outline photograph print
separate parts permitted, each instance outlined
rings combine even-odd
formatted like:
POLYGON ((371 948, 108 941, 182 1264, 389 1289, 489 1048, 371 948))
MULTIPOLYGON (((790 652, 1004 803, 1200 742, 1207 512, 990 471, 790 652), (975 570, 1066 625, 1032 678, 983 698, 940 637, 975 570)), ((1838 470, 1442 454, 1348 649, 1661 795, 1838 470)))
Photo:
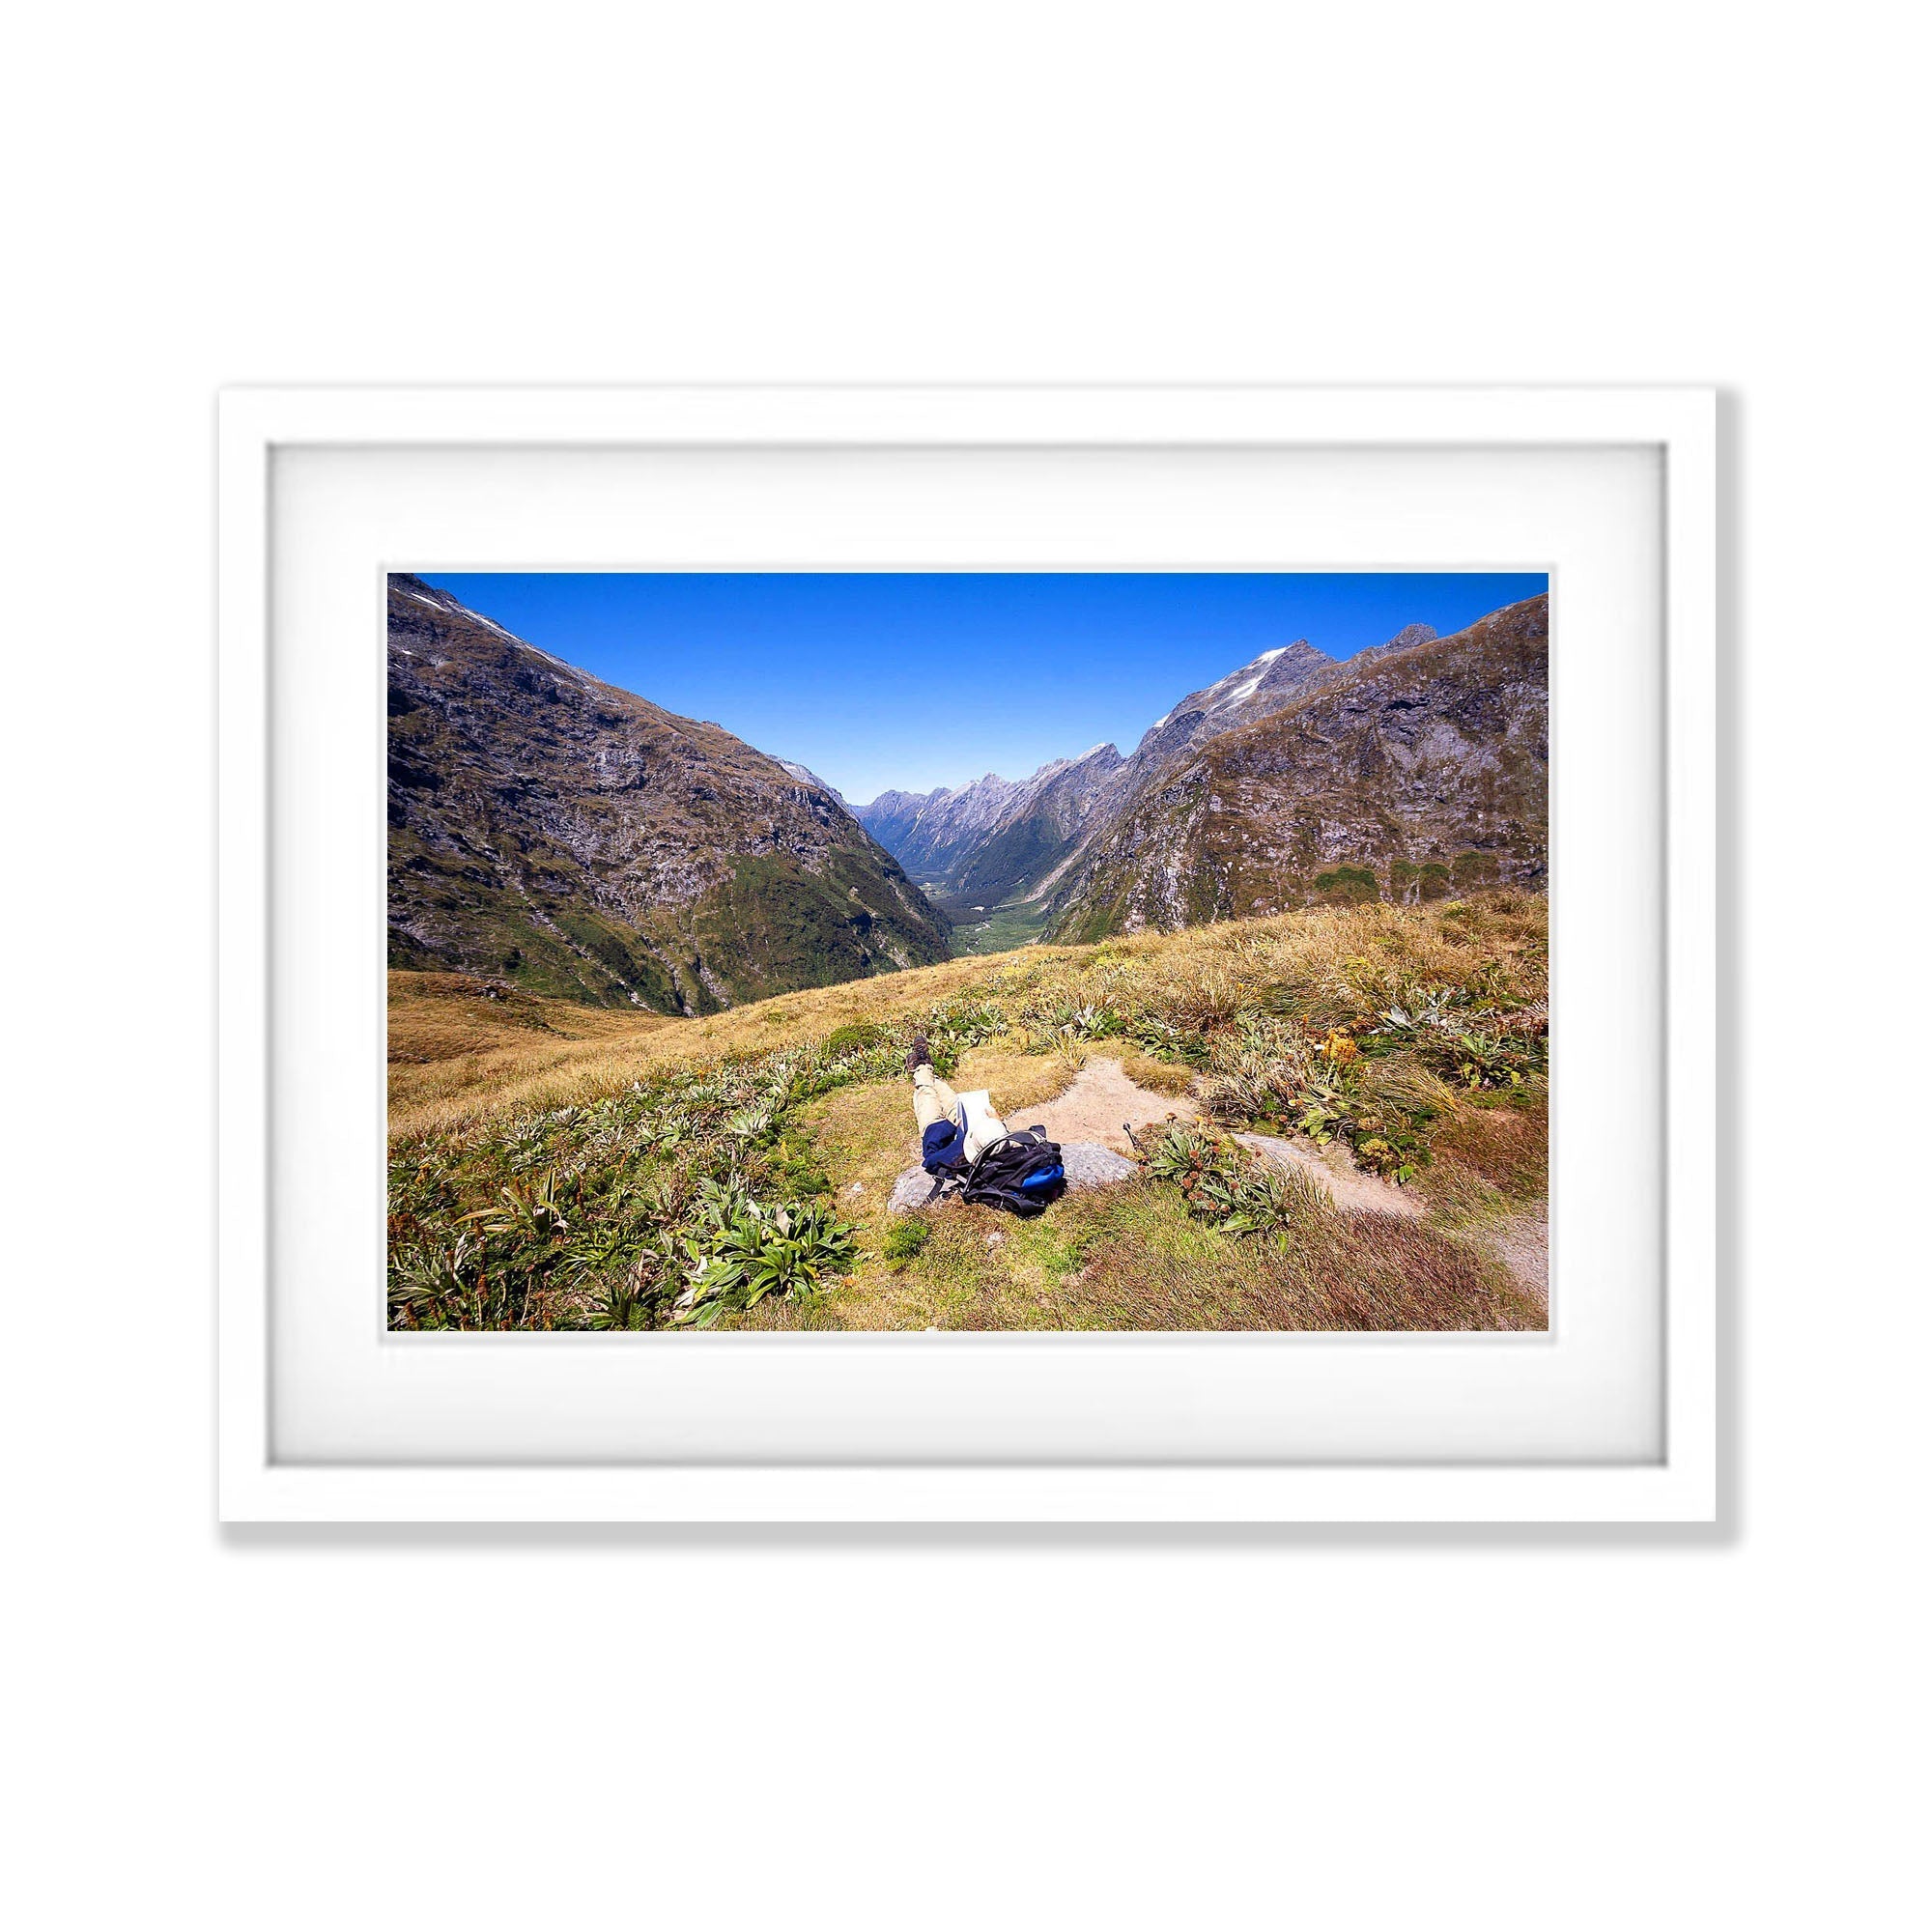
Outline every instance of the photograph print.
POLYGON ((1548 1328, 1548 579, 1457 573, 451 573, 387 577, 388 1316, 393 1331, 1534 1331, 1548 1328))

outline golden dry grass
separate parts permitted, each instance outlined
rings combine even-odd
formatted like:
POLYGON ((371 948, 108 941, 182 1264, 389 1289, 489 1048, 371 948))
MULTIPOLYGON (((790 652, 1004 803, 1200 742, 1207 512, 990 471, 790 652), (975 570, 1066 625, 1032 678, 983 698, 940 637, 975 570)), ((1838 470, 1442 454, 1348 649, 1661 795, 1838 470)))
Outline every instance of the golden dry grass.
MULTIPOLYGON (((1074 948, 1036 947, 782 996, 694 1021, 589 1009, 450 975, 390 975, 391 1135, 431 1137, 459 1163, 463 1188, 482 1189, 518 1137, 576 1134, 538 1115, 620 1094, 632 1085, 812 1042, 863 1022, 903 1037, 953 1001, 968 1036, 984 1035, 986 1009, 998 1008, 992 1038, 965 1053, 950 1077, 958 1089, 987 1088, 1009 1120, 1063 1094, 1090 1055, 1116 1056, 1143 1088, 1179 1096, 1195 1079, 1188 1065, 1142 1049, 1117 1028, 1093 1037, 1095 1012, 1134 1016, 1135 1031, 1219 1071, 1225 1052, 1278 1014, 1310 1033, 1365 1026, 1417 983, 1475 988, 1514 1012, 1539 1012, 1546 994, 1544 901, 1524 895, 1418 907, 1324 908, 1074 948)), ((1424 1218, 1324 1210, 1274 1242, 1227 1236, 1191 1217, 1178 1188, 1146 1179, 1065 1199, 1037 1222, 957 1206, 932 1211, 916 1255, 886 1207, 895 1179, 917 1156, 907 1084, 897 1073, 838 1087, 794 1108, 774 1156, 791 1172, 822 1170, 841 1217, 858 1225, 862 1258, 856 1269, 793 1301, 767 1300, 725 1325, 762 1328, 1242 1330, 1543 1328, 1548 1319, 1533 1272, 1508 1244, 1547 1191, 1547 1110, 1541 1079, 1509 1095, 1454 1092, 1408 1054, 1368 1067, 1373 1091, 1407 1086, 1433 1115, 1430 1154, 1412 1185, 1424 1218)))
MULTIPOLYGON (((452 1129, 497 1114, 580 1104, 673 1065, 692 1065, 818 1037, 846 1023, 903 1021, 968 988, 1016 1008, 1037 988, 1062 985, 1076 999, 1121 990, 1171 1013, 1183 1025, 1223 1021, 1259 997, 1292 1000, 1314 1025, 1340 1025, 1358 1015, 1377 980, 1456 978, 1486 958, 1503 959, 1534 994, 1542 984, 1543 902, 1505 898, 1430 906, 1313 909, 1269 918, 1116 938, 1086 948, 1033 947, 787 994, 692 1021, 619 1012, 517 993, 491 1001, 482 982, 443 974, 389 973, 389 1124, 393 1136, 452 1129)), ((1167 1067, 1145 1083, 1177 1078, 1167 1067)))
POLYGON ((781 996, 696 1020, 619 1012, 526 995, 495 1003, 482 997, 480 981, 461 981, 469 995, 420 982, 460 979, 392 970, 388 976, 389 1127, 392 1137, 457 1128, 491 1116, 573 1104, 602 1096, 670 1066, 697 1065, 823 1035, 846 1023, 890 1019, 923 1009, 984 975, 985 959, 962 959, 928 968, 781 996))

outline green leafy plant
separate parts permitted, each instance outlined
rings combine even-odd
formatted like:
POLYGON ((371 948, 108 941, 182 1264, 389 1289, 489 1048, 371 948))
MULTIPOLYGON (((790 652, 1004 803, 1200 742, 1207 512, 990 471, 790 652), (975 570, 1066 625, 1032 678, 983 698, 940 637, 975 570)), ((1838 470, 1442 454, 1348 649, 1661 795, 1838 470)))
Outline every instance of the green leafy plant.
POLYGON ((462 1222, 477 1224, 479 1232, 489 1237, 547 1242, 570 1231, 558 1198, 558 1177, 553 1169, 535 1181, 512 1180, 499 1188, 497 1200, 491 1206, 461 1217, 462 1222))
POLYGON ((651 1329, 657 1325, 655 1318, 656 1300, 654 1286, 637 1274, 609 1285, 602 1300, 591 1312, 587 1324, 592 1329, 602 1331, 628 1331, 651 1329))
POLYGON ((1505 1034, 1484 1030, 1472 1030, 1455 1035, 1451 1056, 1457 1076, 1469 1090, 1521 1088, 1525 1076, 1537 1070, 1541 1063, 1541 1042, 1515 1038, 1505 1034))
POLYGON ((1033 1029, 1072 1039, 1103 1038, 1124 1033, 1126 1020, 1107 993, 1084 998, 1061 985, 1043 990, 1024 1005, 1021 1017, 1033 1029))
POLYGON ((752 1309, 768 1295, 787 1296, 815 1288, 825 1275, 848 1272, 860 1258, 856 1227, 836 1219, 830 1205, 820 1200, 790 1208, 765 1208, 749 1197, 707 1182, 710 1191, 700 1208, 709 1237, 688 1238, 683 1243, 686 1262, 684 1292, 677 1298, 672 1325, 709 1327, 725 1314, 752 1309))
POLYGON ((1237 1143, 1187 1123, 1173 1123, 1158 1132, 1143 1151, 1143 1165, 1151 1178, 1178 1185, 1189 1213, 1230 1236, 1261 1236, 1285 1248, 1295 1226, 1330 1211, 1320 1186, 1298 1171, 1282 1170, 1259 1158, 1237 1143))
POLYGON ((1378 1014, 1373 1032, 1378 1037, 1409 1042, 1424 1035, 1452 1027, 1455 1009, 1467 1005, 1467 996, 1458 988, 1411 986, 1406 989, 1378 1014))
POLYGON ((927 1222, 908 1215, 895 1221, 888 1229, 882 1244, 883 1257, 897 1269, 921 1254, 930 1237, 931 1231, 927 1222))
POLYGON ((471 1283, 466 1278, 466 1266, 471 1258, 472 1244, 469 1236, 460 1236, 453 1245, 427 1242, 403 1250, 392 1263, 388 1291, 388 1303, 392 1321, 400 1320, 405 1325, 439 1327, 451 1325, 472 1294, 471 1283))

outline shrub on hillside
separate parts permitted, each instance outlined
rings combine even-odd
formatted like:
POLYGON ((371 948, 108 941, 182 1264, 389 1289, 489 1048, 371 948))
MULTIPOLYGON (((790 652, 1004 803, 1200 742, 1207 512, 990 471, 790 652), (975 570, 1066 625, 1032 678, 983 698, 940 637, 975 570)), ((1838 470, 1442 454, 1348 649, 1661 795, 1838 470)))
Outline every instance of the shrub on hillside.
POLYGON ((887 1230, 881 1250, 886 1261, 896 1268, 918 1256, 929 1238, 931 1231, 927 1222, 912 1216, 906 1216, 895 1221, 887 1230))
POLYGON ((1272 1166, 1231 1139, 1185 1122, 1175 1122, 1158 1131, 1142 1151, 1143 1164, 1151 1178, 1177 1186, 1190 1214, 1229 1236, 1262 1236, 1285 1252, 1295 1228, 1325 1219, 1334 1211, 1321 1186, 1304 1174, 1272 1166))
POLYGON ((862 1052, 879 1045, 887 1039, 886 1028, 875 1022, 866 1021, 842 1025, 828 1035, 823 1044, 824 1054, 835 1059, 862 1052))
POLYGON ((830 1204, 818 1199, 795 1208, 767 1208, 731 1186, 705 1182, 698 1235, 684 1237, 685 1286, 671 1318, 673 1325, 711 1327, 723 1315, 750 1310, 770 1294, 781 1298, 815 1289, 826 1275, 848 1273, 860 1258, 856 1228, 837 1219, 830 1204))

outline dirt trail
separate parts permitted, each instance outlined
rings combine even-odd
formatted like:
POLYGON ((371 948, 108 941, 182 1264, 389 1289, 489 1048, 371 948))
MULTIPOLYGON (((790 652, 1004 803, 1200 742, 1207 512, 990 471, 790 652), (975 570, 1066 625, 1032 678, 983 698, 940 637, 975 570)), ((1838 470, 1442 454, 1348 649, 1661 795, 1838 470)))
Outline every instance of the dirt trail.
POLYGON ((1131 1151, 1122 1122, 1137 1129, 1172 1116, 1194 1120, 1199 1112, 1188 1098, 1159 1094, 1139 1086, 1126 1073, 1119 1059, 1097 1058, 1090 1061, 1064 1094, 1054 1100, 1009 1112, 1005 1117, 1010 1128, 1042 1125, 1048 1137, 1058 1142, 1095 1141, 1122 1152, 1131 1151))
MULTIPOLYGON (((1158 1094, 1134 1083, 1117 1058, 1092 1059, 1065 1093, 1056 1099, 1008 1115, 1009 1126, 1043 1125, 1049 1138, 1059 1142, 1096 1141, 1122 1152, 1131 1150, 1122 1122, 1137 1129, 1172 1117, 1196 1120, 1199 1110, 1189 1098, 1158 1094)), ((1390 1213, 1413 1219, 1424 1211, 1419 1203, 1392 1183, 1355 1169, 1346 1151, 1338 1146, 1320 1151, 1293 1141, 1267 1135, 1242 1135, 1236 1137, 1264 1158, 1309 1173, 1344 1209, 1390 1213)))
POLYGON ((1235 1137, 1251 1150, 1281 1167, 1298 1169, 1325 1188, 1337 1205, 1347 1210, 1387 1213, 1406 1218, 1419 1218, 1425 1211, 1419 1203, 1394 1183, 1355 1168, 1346 1151, 1338 1143, 1320 1150, 1272 1135, 1241 1134, 1235 1137))

